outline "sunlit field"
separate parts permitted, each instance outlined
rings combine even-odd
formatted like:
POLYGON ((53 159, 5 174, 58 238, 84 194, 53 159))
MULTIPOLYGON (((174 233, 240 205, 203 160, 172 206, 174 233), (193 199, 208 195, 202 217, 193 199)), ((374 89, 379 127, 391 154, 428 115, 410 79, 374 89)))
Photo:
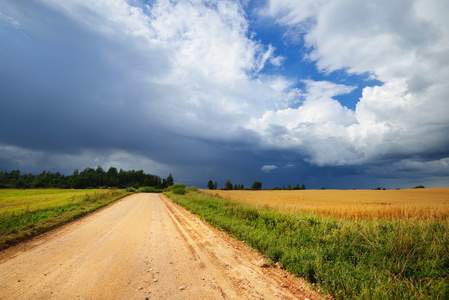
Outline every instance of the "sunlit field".
POLYGON ((3 215, 13 213, 11 212, 18 213, 28 210, 37 210, 47 208, 52 208, 56 206, 64 205, 70 203, 76 203, 82 201, 87 196, 107 193, 109 190, 101 190, 93 189, 89 190, 63 189, 26 189, 22 190, 16 189, 4 189, 0 191, 0 214, 3 215))
POLYGON ((225 198, 240 202, 247 203, 257 206, 267 206, 278 210, 315 212, 342 218, 352 219, 359 218, 382 219, 411 219, 440 220, 447 219, 449 215, 449 188, 427 188, 425 189, 390 190, 280 190, 272 191, 266 190, 260 191, 238 190, 203 190, 205 192, 225 198))
POLYGON ((449 299, 449 236, 448 199, 449 189, 418 189, 420 190, 374 191, 301 190, 297 191, 227 191, 215 190, 203 192, 189 191, 182 195, 167 193, 175 202, 187 208, 214 226, 242 240, 265 255, 270 261, 317 286, 325 294, 329 293, 336 299, 449 299))
POLYGON ((81 216, 89 212, 111 203, 128 194, 127 192, 120 190, 97 189, 81 190, 57 189, 27 189, 23 190, 13 189, 0 189, 0 249, 4 248, 26 238, 36 235, 81 216))

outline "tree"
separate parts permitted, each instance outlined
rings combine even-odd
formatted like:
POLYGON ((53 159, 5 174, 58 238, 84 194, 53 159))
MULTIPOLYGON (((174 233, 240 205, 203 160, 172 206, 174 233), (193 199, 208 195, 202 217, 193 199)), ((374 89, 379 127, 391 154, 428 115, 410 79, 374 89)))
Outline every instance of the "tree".
POLYGON ((100 166, 98 166, 95 171, 95 174, 93 174, 93 179, 96 187, 103 186, 107 183, 105 179, 106 179, 106 173, 102 167, 100 166))
POLYGON ((259 181, 255 181, 252 186, 251 189, 254 190, 261 190, 262 188, 262 183, 259 181))
POLYGON ((11 171, 9 178, 10 176, 10 179, 9 180, 11 185, 14 186, 15 186, 21 175, 20 172, 20 170, 15 170, 11 171))
POLYGON ((233 185, 231 181, 232 180, 227 179, 229 180, 226 180, 224 187, 225 190, 231 190, 233 189, 233 185))
POLYGON ((69 176, 68 183, 69 188, 76 188, 74 189, 82 188, 81 186, 79 172, 76 168, 71 176, 69 176))
POLYGON ((111 186, 115 187, 119 185, 118 171, 117 168, 113 167, 110 167, 107 172, 106 174, 107 180, 107 185, 113 187, 111 186))
POLYGON ((104 170, 101 166, 97 166, 97 169, 95 171, 97 174, 104 175, 105 171, 104 170))
MULTIPOLYGON (((136 171, 125 171, 121 169, 119 173, 115 167, 111 167, 106 173, 100 165, 95 169, 89 167, 80 172, 76 169, 72 175, 67 176, 63 175, 59 172, 53 173, 49 171, 44 171, 40 174, 34 175, 32 173, 21 175, 19 170, 15 170, 10 173, 6 173, 0 172, 0 188, 6 188, 10 187, 21 188, 78 188, 82 188, 106 186, 111 186, 123 188, 130 186, 136 187, 149 186, 161 188, 161 178, 155 175, 145 174, 142 170, 136 171)), ((174 182, 171 173, 168 178, 169 183, 174 182)))
POLYGON ((234 187, 235 190, 243 190, 244 189, 244 185, 242 184, 236 184, 234 187))
POLYGON ((208 184, 207 185, 208 189, 213 190, 214 188, 214 184, 212 180, 209 180, 208 184))
POLYGON ((169 187, 173 185, 174 184, 174 180, 172 174, 170 173, 167 178, 166 181, 166 186, 169 187))
POLYGON ((215 180, 213 187, 214 190, 218 189, 218 184, 215 180))
POLYGON ((108 176, 113 178, 118 176, 118 171, 116 167, 112 167, 112 166, 108 169, 107 174, 108 176))

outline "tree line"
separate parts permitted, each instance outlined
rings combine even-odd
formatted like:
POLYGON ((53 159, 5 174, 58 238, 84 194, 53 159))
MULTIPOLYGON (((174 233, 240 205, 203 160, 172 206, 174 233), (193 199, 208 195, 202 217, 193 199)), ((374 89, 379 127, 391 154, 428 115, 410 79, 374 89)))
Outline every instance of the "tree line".
POLYGON ((14 170, 10 172, 0 172, 0 188, 71 188, 78 189, 107 187, 126 188, 130 187, 137 188, 145 186, 163 189, 173 185, 174 181, 172 174, 168 175, 167 178, 162 178, 156 175, 147 174, 142 170, 132 170, 128 171, 111 167, 106 172, 100 165, 96 169, 87 167, 81 172, 77 169, 70 175, 64 175, 59 172, 44 171, 36 175, 31 173, 23 174, 18 170, 14 170))
MULTIPOLYGON (((224 186, 220 189, 225 190, 244 190, 249 188, 245 188, 243 184, 232 184, 231 180, 226 180, 224 186)), ((272 190, 304 190, 306 189, 304 184, 300 186, 298 184, 292 188, 291 184, 288 184, 287 189, 284 184, 281 188, 277 187, 272 190)), ((213 190, 218 189, 218 183, 213 181, 214 180, 209 180, 208 184, 207 185, 208 189, 213 190)), ((262 190, 262 183, 259 181, 255 181, 252 185, 250 189, 253 190, 262 190)))

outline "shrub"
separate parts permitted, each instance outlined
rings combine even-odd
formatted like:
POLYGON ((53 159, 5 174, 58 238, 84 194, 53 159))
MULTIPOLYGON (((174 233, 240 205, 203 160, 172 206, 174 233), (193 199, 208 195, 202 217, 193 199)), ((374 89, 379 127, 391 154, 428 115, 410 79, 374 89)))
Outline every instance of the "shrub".
POLYGON ((173 193, 178 195, 182 195, 186 194, 187 190, 186 189, 186 185, 184 184, 179 183, 175 183, 166 190, 170 191, 173 192, 173 193))
POLYGON ((169 190, 173 190, 179 188, 186 188, 186 185, 181 183, 176 183, 174 184, 167 189, 169 190))
POLYGON ((186 189, 188 190, 186 191, 191 192, 195 192, 199 190, 194 186, 192 186, 186 189))
POLYGON ((137 191, 141 193, 158 193, 162 192, 162 190, 157 188, 148 186, 143 186, 145 187, 139 187, 137 191))
POLYGON ((173 189, 172 192, 175 194, 179 195, 183 195, 187 193, 186 189, 184 188, 175 188, 177 189, 173 189))

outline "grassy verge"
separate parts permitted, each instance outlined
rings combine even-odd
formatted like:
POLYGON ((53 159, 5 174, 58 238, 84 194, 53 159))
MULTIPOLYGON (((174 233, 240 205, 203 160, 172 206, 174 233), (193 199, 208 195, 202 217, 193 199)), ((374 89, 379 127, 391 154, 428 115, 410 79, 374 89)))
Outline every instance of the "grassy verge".
POLYGON ((86 214, 109 204, 129 194, 121 190, 69 190, 47 189, 33 189, 29 190, 0 190, 0 249, 6 248, 23 240, 42 233, 86 214))
POLYGON ((167 196, 216 227, 246 242, 267 256, 273 263, 278 262, 286 269, 298 276, 304 277, 311 283, 315 283, 324 293, 329 293, 338 299, 449 299, 449 221, 371 220, 346 220, 314 213, 297 211, 292 213, 282 212, 266 207, 260 208, 247 204, 235 202, 199 192, 189 192, 183 196, 168 192, 167 196))

